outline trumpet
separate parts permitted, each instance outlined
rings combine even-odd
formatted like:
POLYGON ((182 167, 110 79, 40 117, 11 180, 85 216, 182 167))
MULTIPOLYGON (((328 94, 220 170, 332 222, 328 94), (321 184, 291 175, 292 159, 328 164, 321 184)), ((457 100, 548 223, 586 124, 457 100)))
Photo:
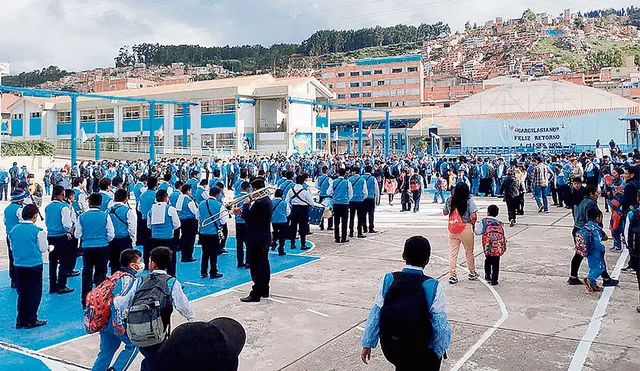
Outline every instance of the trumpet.
POLYGON ((203 220, 201 224, 202 227, 206 227, 210 225, 219 221, 223 217, 224 213, 230 213, 232 210, 237 209, 248 199, 257 200, 267 197, 269 197, 275 193, 276 188, 272 186, 267 186, 267 187, 259 189, 245 195, 241 196, 223 204, 225 208, 203 220))

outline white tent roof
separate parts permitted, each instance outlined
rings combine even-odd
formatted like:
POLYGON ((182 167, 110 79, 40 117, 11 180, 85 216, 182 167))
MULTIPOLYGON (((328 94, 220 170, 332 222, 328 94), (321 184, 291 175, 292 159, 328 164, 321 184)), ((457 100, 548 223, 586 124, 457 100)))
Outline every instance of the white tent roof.
POLYGON ((614 109, 640 106, 640 104, 617 95, 598 89, 566 82, 544 80, 544 81, 523 82, 515 84, 509 84, 483 91, 464 100, 449 108, 444 112, 443 116, 469 116, 501 113, 534 112, 597 109, 614 109))

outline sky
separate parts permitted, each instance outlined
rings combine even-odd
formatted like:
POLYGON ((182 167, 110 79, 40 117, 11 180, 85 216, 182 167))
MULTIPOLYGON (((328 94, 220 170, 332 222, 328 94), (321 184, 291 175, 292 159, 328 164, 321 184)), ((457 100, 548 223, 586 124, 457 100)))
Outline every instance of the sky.
POLYGON ((612 7, 617 8, 628 7, 634 3, 630 0, 541 0, 536 2, 513 0, 256 0, 0 0, 0 62, 11 62, 11 74, 56 65, 65 70, 76 71, 113 65, 113 60, 121 46, 147 42, 165 44, 197 44, 205 46, 217 46, 250 44, 299 43, 319 29, 351 29, 377 26, 389 26, 401 23, 416 25, 441 21, 449 24, 453 31, 463 29, 466 21, 481 23, 499 16, 507 19, 519 17, 528 6, 535 12, 547 12, 557 15, 567 8, 584 11, 612 7))

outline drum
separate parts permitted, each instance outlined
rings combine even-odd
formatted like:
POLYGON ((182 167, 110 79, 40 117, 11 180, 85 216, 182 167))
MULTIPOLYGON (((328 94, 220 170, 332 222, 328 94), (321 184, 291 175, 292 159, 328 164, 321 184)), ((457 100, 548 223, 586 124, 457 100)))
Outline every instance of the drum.
POLYGON ((326 218, 331 218, 333 215, 333 199, 331 198, 325 198, 321 203, 325 208, 323 213, 323 217, 326 218))
POLYGON ((604 177, 604 181, 605 185, 610 186, 612 185, 614 180, 612 176, 610 175, 605 175, 604 177))
POLYGON ((325 208, 322 204, 316 203, 313 205, 309 206, 309 224, 314 225, 319 225, 322 219, 325 208))

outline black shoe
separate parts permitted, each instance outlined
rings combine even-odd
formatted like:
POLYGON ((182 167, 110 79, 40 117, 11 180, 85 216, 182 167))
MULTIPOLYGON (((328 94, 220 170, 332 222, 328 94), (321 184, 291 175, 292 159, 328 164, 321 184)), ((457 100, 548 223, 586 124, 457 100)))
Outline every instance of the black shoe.
POLYGON ((269 298, 270 296, 269 292, 266 293, 262 295, 261 294, 261 298, 269 298))
POLYGON ((271 249, 271 251, 275 251, 277 247, 278 246, 272 246, 271 249))
POLYGON ((603 287, 611 287, 616 286, 619 284, 619 280, 613 279, 614 278, 610 278, 606 280, 603 280, 603 287))
POLYGON ((278 255, 281 256, 285 256, 286 254, 286 252, 282 251, 278 252, 278 255))
POLYGON ((322 231, 324 231, 324 227, 320 226, 322 227, 318 228, 322 231))
POLYGON ((307 235, 313 235, 313 232, 312 231, 308 231, 307 235))
POLYGON ((365 238, 367 237, 363 234, 359 234, 358 233, 357 238, 365 238))
POLYGON ((205 273, 203 274, 201 274, 200 277, 203 278, 207 278, 207 274, 205 273))
POLYGON ((17 284, 15 283, 11 283, 11 287, 12 289, 16 289, 17 288, 17 284))
POLYGON ((301 247, 301 250, 305 251, 303 250, 308 250, 311 248, 307 246, 303 246, 305 247, 301 247))
POLYGON ((341 240, 340 239, 336 239, 335 242, 336 243, 341 243, 341 240))
POLYGON ((244 268, 245 266, 245 265, 241 263, 237 265, 237 268, 244 268))
POLYGON ((219 273, 214 274, 216 275, 212 275, 211 274, 210 279, 215 279, 224 277, 223 276, 223 274, 219 273))
POLYGON ((494 286, 498 285, 498 281, 492 281, 491 280, 490 285, 494 286))
POLYGON ((60 295, 61 295, 74 292, 75 290, 72 288, 67 287, 63 287, 63 288, 58 289, 57 293, 60 295))
POLYGON ((328 226, 327 231, 331 231, 335 229, 333 227, 329 227, 328 226))
POLYGON ((354 237, 354 235, 352 231, 350 234, 349 232, 349 237, 352 238, 354 237))
POLYGON ((27 324, 23 326, 23 328, 28 329, 30 329, 42 326, 47 324, 48 321, 46 320, 36 320, 35 322, 31 324, 27 324))
POLYGON ((58 290, 53 288, 52 287, 49 291, 49 294, 57 294, 58 292, 58 290))
POLYGON ((21 323, 16 323, 16 326, 15 324, 16 329, 20 329, 24 328, 24 325, 20 324, 21 323))
POLYGON ((75 270, 73 271, 68 273, 67 276, 70 277, 75 277, 80 275, 82 273, 79 271, 75 270))
POLYGON ((375 230, 370 229, 368 233, 372 234, 379 233, 375 230))
POLYGON ((184 263, 189 263, 197 261, 197 259, 193 258, 187 258, 189 259, 184 259, 180 261, 184 263))
POLYGON ((347 243, 351 240, 347 239, 343 239, 339 242, 342 243, 347 243))
POLYGON ((568 284, 571 285, 583 285, 583 282, 579 279, 578 278, 570 277, 567 281, 568 284))
POLYGON ((246 297, 240 299, 241 302, 249 303, 254 302, 260 302, 260 297, 254 297, 250 295, 246 297))

